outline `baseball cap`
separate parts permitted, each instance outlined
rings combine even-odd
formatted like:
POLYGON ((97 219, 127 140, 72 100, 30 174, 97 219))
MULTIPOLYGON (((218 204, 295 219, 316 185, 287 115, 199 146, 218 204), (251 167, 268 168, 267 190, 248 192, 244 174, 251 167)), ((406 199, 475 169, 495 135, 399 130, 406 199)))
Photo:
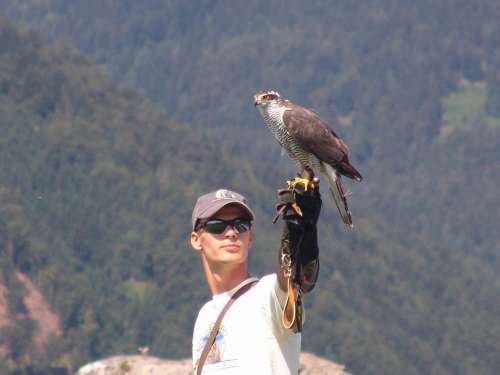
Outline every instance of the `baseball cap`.
POLYGON ((225 189, 220 189, 203 195, 197 199, 197 200, 192 213, 192 228, 194 231, 198 220, 201 219, 208 219, 225 206, 229 204, 236 204, 242 207, 246 212, 251 220, 254 220, 254 215, 250 207, 246 204, 246 200, 244 196, 236 192, 225 189))

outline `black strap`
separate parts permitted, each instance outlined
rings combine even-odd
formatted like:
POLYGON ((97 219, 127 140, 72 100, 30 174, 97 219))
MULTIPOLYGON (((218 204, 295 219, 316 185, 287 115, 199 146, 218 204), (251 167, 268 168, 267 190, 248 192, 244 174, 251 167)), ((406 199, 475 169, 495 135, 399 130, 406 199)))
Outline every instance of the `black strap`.
POLYGON ((197 367, 196 375, 201 375, 203 366, 208 356, 210 350, 214 342, 224 316, 228 310, 238 297, 239 297, 249 290, 257 281, 257 280, 247 283, 239 289, 231 296, 229 300, 223 308, 220 313, 213 327, 209 337, 205 346, 200 356, 197 367))

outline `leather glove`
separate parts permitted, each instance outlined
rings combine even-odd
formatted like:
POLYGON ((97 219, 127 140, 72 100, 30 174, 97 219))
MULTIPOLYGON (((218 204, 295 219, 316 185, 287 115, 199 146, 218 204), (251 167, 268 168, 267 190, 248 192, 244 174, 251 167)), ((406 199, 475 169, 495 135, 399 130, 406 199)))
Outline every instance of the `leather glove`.
POLYGON ((316 177, 311 169, 307 168, 304 172, 301 178, 296 178, 288 182, 289 187, 278 190, 278 204, 276 205, 277 213, 274 222, 281 216, 284 220, 298 225, 304 229, 312 229, 317 223, 321 209, 322 202, 319 190, 319 179, 316 177), (305 186, 307 184, 310 186, 305 186))
POLYGON ((303 174, 301 179, 294 179, 288 183, 288 188, 278 190, 278 203, 276 207, 278 212, 275 221, 281 216, 285 221, 281 244, 280 266, 283 266, 283 253, 292 258, 292 262, 296 265, 296 271, 295 278, 299 283, 303 292, 307 292, 313 289, 319 273, 319 249, 318 245, 316 224, 321 210, 322 203, 319 191, 319 179, 317 179, 311 169, 306 169, 303 174))

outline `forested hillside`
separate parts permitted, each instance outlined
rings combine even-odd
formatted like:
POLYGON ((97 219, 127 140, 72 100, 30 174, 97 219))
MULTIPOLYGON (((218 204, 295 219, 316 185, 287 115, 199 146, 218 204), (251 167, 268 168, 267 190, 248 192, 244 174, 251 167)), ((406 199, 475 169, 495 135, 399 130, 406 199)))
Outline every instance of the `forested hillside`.
POLYGON ((367 184, 355 190, 354 212, 377 212, 383 220, 406 231, 416 232, 426 240, 453 245, 479 255, 499 268, 496 252, 500 238, 494 224, 500 216, 500 199, 495 199, 499 173, 499 129, 489 130, 485 118, 500 115, 500 22, 500 4, 497 0, 396 1, 391 0, 333 1, 266 1, 238 2, 218 1, 174 2, 158 0, 133 1, 91 0, 61 1, 0 0, 0 4, 6 14, 39 30, 50 40, 62 38, 104 64, 117 81, 139 88, 177 119, 197 128, 215 128, 227 135, 227 144, 234 145, 254 163, 276 163, 280 152, 250 104, 255 89, 275 88, 288 98, 314 108, 332 122, 340 115, 345 126, 336 126, 352 148, 352 158, 366 177, 367 184), (482 82, 487 93, 481 115, 460 117, 457 125, 468 124, 464 131, 454 131, 457 127, 446 123, 446 99, 475 82, 482 82), (255 138, 258 142, 240 141, 255 138))
POLYGON ((279 156, 279 148, 270 137, 251 103, 254 90, 264 87, 278 88, 286 97, 312 107, 332 122, 351 147, 351 158, 365 176, 363 184, 349 184, 356 231, 345 233, 327 193, 321 223, 322 272, 317 290, 306 300, 309 308, 303 348, 343 363, 355 374, 490 374, 500 367, 497 339, 500 333, 499 270, 500 164, 498 17, 500 9, 495 1, 481 1, 472 8, 468 2, 403 2, 381 1, 340 2, 221 2, 173 3, 165 1, 122 2, 110 1, 0 1, 3 15, 39 30, 41 37, 0 21, 0 199, 1 281, 10 288, 11 316, 22 310, 22 290, 11 275, 14 269, 26 272, 41 288, 54 309, 60 314, 65 334, 43 353, 34 353, 28 344, 33 324, 25 319, 0 332, 0 340, 15 348, 0 365, 0 371, 26 366, 73 368, 89 360, 135 350, 147 344, 156 356, 189 356, 191 327, 197 308, 208 296, 196 258, 186 242, 191 208, 197 193, 223 185, 242 191, 256 207, 258 215, 252 265, 254 273, 272 272, 279 228, 270 226, 275 191, 293 172, 292 164, 279 156), (105 65, 98 68, 72 46, 105 65), (133 90, 141 89, 155 104, 133 90), (63 37, 65 43, 45 44, 63 37))
POLYGON ((208 295, 204 288, 186 288, 186 284, 202 286, 197 259, 186 247, 192 201, 205 189, 217 186, 225 168, 233 170, 226 177, 227 185, 242 185, 246 164, 231 157, 229 166, 228 150, 220 150, 211 135, 176 124, 150 106, 141 95, 114 86, 102 72, 77 53, 55 46, 42 45, 33 33, 17 30, 2 20, 0 27, 1 146, 0 150, 1 212, 1 280, 12 292, 9 296, 12 317, 25 309, 20 298, 22 291, 12 274, 15 269, 28 273, 39 285, 62 319, 65 337, 47 348, 47 353, 39 356, 30 352, 29 333, 33 328, 26 319, 14 330, 2 330, 1 340, 10 346, 12 360, 19 364, 30 363, 40 366, 54 361, 78 366, 91 358, 123 351, 135 351, 140 343, 151 345, 158 354, 187 355, 194 312, 193 300, 201 302, 208 295))

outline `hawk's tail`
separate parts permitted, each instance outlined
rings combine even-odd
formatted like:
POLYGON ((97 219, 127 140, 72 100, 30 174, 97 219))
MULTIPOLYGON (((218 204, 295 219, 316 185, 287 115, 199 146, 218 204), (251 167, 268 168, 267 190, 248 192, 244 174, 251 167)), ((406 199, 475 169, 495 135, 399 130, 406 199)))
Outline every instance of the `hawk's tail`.
POLYGON ((363 178, 359 172, 348 162, 341 162, 339 166, 340 172, 344 175, 359 182, 361 182, 363 178))
POLYGON ((352 220, 351 214, 348 207, 346 198, 346 194, 343 187, 342 183, 341 176, 335 169, 326 163, 321 163, 328 181, 330 190, 343 222, 351 229, 354 227, 352 220))

